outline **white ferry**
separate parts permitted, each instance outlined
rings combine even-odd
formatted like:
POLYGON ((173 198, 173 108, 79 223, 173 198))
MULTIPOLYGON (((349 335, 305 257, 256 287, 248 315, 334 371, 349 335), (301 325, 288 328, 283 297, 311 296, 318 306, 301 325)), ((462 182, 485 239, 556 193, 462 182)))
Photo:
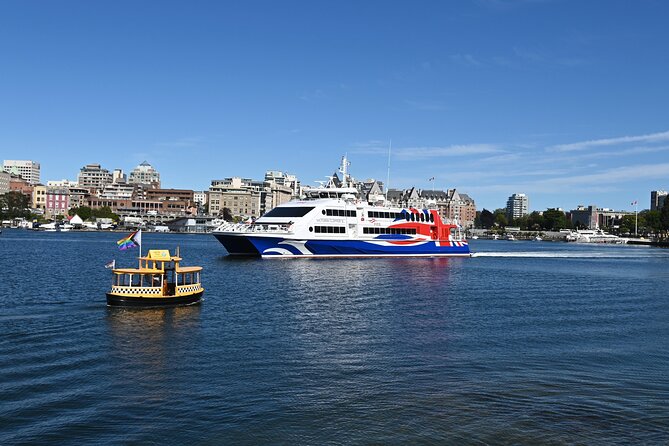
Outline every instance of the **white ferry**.
POLYGON ((326 185, 318 188, 306 189, 303 198, 279 205, 252 223, 224 223, 212 233, 223 245, 230 255, 260 256, 264 258, 337 257, 471 256, 468 243, 458 224, 443 221, 436 209, 424 209, 389 207, 382 202, 378 205, 360 199, 358 190, 350 186, 351 180, 347 172, 348 160, 343 156, 340 171, 343 175, 342 185, 336 185, 331 181, 326 185))

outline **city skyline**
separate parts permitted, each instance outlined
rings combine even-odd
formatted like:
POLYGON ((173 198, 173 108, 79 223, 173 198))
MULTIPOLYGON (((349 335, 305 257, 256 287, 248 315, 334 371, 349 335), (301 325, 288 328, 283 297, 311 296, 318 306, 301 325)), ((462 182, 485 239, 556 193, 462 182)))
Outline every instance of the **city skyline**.
POLYGON ((527 193, 532 211, 558 207, 568 210, 580 204, 631 210, 634 200, 647 209, 651 190, 669 189, 669 126, 665 81, 669 67, 661 45, 669 38, 664 22, 669 6, 657 1, 607 2, 481 0, 454 4, 427 2, 421 6, 382 2, 315 5, 307 2, 240 4, 158 2, 99 4, 72 1, 56 4, 3 3, 0 7, 0 47, 6 55, 0 92, 0 118, 5 125, 0 135, 0 159, 32 159, 42 165, 42 180, 75 179, 80 167, 92 163, 128 172, 145 159, 162 174, 163 187, 207 190, 211 180, 234 176, 260 178, 266 170, 279 170, 297 175, 305 186, 334 172, 346 152, 355 178, 386 181, 389 147, 392 141, 389 188, 456 189, 473 197, 479 209, 503 208, 510 194, 527 193))

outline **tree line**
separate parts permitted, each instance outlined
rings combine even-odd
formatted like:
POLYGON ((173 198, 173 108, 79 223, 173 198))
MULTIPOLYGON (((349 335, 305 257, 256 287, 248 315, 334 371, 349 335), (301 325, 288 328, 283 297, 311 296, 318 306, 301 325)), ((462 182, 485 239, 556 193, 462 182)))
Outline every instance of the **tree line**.
MULTIPOLYGON (((533 231, 558 231, 562 229, 586 229, 585 225, 573 225, 564 212, 556 209, 550 209, 540 213, 536 211, 516 219, 509 219, 506 213, 506 209, 498 209, 491 211, 484 209, 477 213, 475 227, 484 229, 503 228, 509 226, 518 227, 522 230, 533 231)), ((666 237, 669 233, 669 204, 660 210, 644 210, 639 212, 636 218, 636 233, 641 234, 654 234, 666 237)), ((626 215, 614 224, 614 227, 604 228, 610 232, 622 234, 635 234, 635 215, 626 215)))

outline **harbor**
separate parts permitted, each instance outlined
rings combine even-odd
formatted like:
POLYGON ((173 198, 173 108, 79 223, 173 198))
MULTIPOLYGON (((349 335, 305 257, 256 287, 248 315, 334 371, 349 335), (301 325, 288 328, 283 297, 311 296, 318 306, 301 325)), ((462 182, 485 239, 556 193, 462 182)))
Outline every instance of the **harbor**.
POLYGON ((118 233, 96 232, 48 233, 5 229, 0 239, 0 268, 10 272, 0 283, 0 298, 5 309, 0 317, 1 436, 4 444, 26 444, 39 440, 68 444, 97 443, 329 443, 335 436, 340 443, 364 443, 371 435, 382 443, 514 443, 663 444, 669 440, 666 427, 669 359, 665 282, 669 251, 642 246, 471 240, 472 258, 402 258, 315 260, 276 262, 226 256, 212 235, 143 233, 143 250, 158 248, 187 253, 188 264, 203 266, 202 285, 207 291, 202 305, 142 310, 107 307, 104 294, 110 279, 105 264, 114 258, 118 267, 136 265, 138 250, 117 251, 118 233))

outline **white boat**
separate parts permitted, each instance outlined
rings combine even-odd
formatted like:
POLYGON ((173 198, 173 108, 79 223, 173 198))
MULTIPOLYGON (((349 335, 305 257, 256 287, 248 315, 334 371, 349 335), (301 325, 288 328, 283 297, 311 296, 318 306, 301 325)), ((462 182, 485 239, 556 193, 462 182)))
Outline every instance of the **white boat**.
POLYGON ((506 237, 506 239, 510 241, 514 241, 516 240, 513 234, 508 234, 506 237))
POLYGON ((627 239, 619 237, 615 235, 606 233, 600 229, 594 229, 592 230, 579 230, 575 231, 576 242, 581 243, 602 243, 623 244, 627 243, 627 239))
POLYGON ((312 257, 454 256, 470 256, 468 242, 457 224, 443 221, 436 209, 417 209, 410 207, 403 208, 368 202, 360 198, 358 190, 352 186, 347 168, 349 164, 347 158, 343 156, 340 171, 343 175, 342 184, 336 184, 331 180, 327 185, 306 190, 301 199, 279 205, 252 223, 226 223, 218 227, 213 234, 231 255, 247 255, 267 258, 312 257))

